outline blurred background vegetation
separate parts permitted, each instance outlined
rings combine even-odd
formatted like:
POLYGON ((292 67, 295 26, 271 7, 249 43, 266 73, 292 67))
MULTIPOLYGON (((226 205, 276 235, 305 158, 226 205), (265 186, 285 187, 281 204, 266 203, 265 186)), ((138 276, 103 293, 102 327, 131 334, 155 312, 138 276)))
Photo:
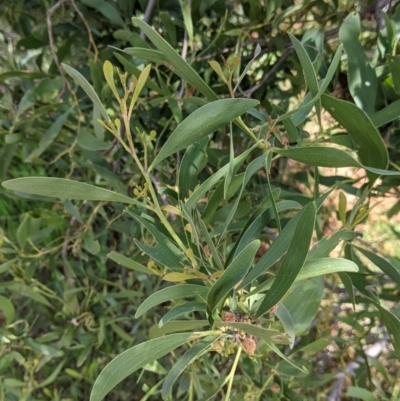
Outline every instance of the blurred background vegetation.
MULTIPOLYGON (((99 125, 97 112, 83 91, 68 79, 60 63, 70 64, 88 79, 111 114, 115 112, 111 92, 102 75, 102 63, 107 60, 136 77, 146 63, 137 48, 150 48, 149 42, 131 23, 132 15, 146 20, 181 54, 222 98, 228 91, 208 63, 241 55, 242 70, 259 44, 261 52, 239 87, 238 95, 258 99, 266 111, 273 102, 285 110, 295 107, 305 94, 304 78, 287 33, 292 33, 304 43, 311 58, 320 64, 320 73, 323 77, 340 40, 345 44, 346 55, 328 92, 341 99, 370 104, 370 92, 357 93, 349 70, 354 59, 367 61, 362 79, 370 78, 376 98, 372 102, 372 114, 391 104, 400 108, 400 70, 398 62, 400 26, 400 7, 393 1, 316 0, 312 1, 288 0, 155 0, 3 0, 0 5, 0 180, 29 176, 48 176, 75 179, 131 195, 140 174, 114 138, 99 125), (349 41, 340 36, 340 27, 347 22, 352 28, 349 41), (393 57, 395 66, 387 63, 393 57)), ((131 240, 147 237, 118 204, 67 201, 57 202, 36 196, 12 193, 0 188, 0 390, 0 400, 86 400, 98 373, 115 355, 145 340, 158 315, 156 311, 136 321, 133 317, 139 303, 162 285, 159 277, 131 270, 127 259, 120 265, 107 256, 112 250, 144 264, 148 262, 131 240)), ((311 372, 304 376, 274 356, 258 363, 247 359, 238 372, 236 400, 394 400, 400 400, 399 364, 377 310, 363 300, 353 310, 349 296, 338 278, 327 278, 323 293, 314 295, 312 286, 302 288, 306 294, 324 299, 319 310, 303 310, 296 297, 288 301, 297 306, 300 323, 302 311, 313 324, 297 337, 294 358, 311 372)), ((134 113, 132 128, 147 132, 157 131, 157 141, 164 142, 180 121, 205 101, 160 62, 153 62, 152 80, 134 113)), ((395 270, 400 271, 400 224, 399 179, 385 176, 374 189, 372 205, 358 220, 357 230, 365 234, 359 243, 386 257, 395 270)), ((165 358, 126 380, 109 395, 108 400, 158 400, 160 382, 173 361, 165 358)), ((313 169, 280 159, 272 171, 273 185, 281 188, 285 197, 304 203, 315 189, 313 169)), ((365 278, 396 317, 400 317, 400 287, 360 255, 350 255, 366 271, 365 278)), ((335 184, 348 196, 349 210, 359 194, 363 176, 354 170, 323 169, 320 179, 321 189, 335 184)), ((398 119, 379 128, 388 147, 392 168, 399 168, 400 136, 398 119)), ((215 169, 227 162, 229 141, 222 133, 213 135, 213 148, 208 150, 208 163, 215 169)), ((266 194, 266 178, 261 176, 248 187, 237 213, 247 214, 251 203, 258 203, 266 194)), ((336 192, 322 213, 320 230, 328 235, 340 227, 336 192)), ((175 186, 177 160, 171 160, 156 172, 154 182, 168 195, 168 186, 175 186)), ((207 371, 224 376, 226 361, 208 355, 207 371)), ((191 371, 181 378, 175 399, 186 399, 191 371)), ((327 137, 342 132, 326 112, 323 116, 327 137)), ((312 136, 318 128, 312 116, 301 133, 304 139, 312 136)), ((244 135, 235 137, 235 148, 244 150, 250 144, 244 135)), ((274 236, 273 226, 263 239, 266 248, 274 236)), ((225 212, 222 207, 216 218, 223 221, 225 212)))

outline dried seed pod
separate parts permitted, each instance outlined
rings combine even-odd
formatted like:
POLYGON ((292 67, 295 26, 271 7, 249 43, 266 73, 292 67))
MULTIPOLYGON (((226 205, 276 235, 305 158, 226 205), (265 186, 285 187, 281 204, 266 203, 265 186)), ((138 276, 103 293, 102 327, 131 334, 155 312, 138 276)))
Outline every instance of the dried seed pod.
POLYGON ((230 312, 223 312, 222 315, 222 320, 225 322, 236 322, 237 318, 235 314, 234 313, 229 311, 230 312))
POLYGON ((240 341, 243 347, 248 354, 253 355, 255 351, 257 346, 256 342, 253 338, 249 337, 251 338, 246 338, 240 341))

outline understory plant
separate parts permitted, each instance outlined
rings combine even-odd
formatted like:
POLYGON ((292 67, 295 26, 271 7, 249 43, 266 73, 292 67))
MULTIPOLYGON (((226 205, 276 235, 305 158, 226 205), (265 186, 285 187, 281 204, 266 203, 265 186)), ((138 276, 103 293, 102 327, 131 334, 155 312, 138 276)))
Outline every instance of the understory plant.
MULTIPOLYGON (((153 318, 151 310, 168 302, 164 313, 149 332, 150 339, 127 350, 114 358, 99 375, 92 389, 90 401, 100 401, 124 379, 139 369, 160 369, 156 361, 169 354, 173 355, 173 366, 154 391, 160 386, 163 399, 179 399, 186 383, 173 387, 184 371, 189 372, 188 399, 208 400, 220 393, 223 400, 242 399, 244 393, 234 376, 239 368, 249 377, 258 375, 257 390, 245 395, 249 399, 259 400, 265 391, 285 394, 289 398, 288 378, 306 376, 312 368, 306 359, 293 360, 290 354, 299 335, 310 327, 322 301, 325 275, 337 273, 353 304, 363 302, 376 308, 391 337, 396 354, 400 358, 399 320, 382 303, 367 279, 368 271, 360 271, 356 251, 368 258, 400 286, 399 273, 378 256, 352 243, 360 235, 354 228, 367 215, 374 184, 383 175, 399 176, 400 172, 388 170, 388 151, 377 128, 376 118, 357 105, 325 94, 341 61, 343 44, 337 48, 325 73, 321 75, 321 58, 311 59, 306 47, 295 37, 290 35, 291 43, 299 60, 308 90, 300 104, 290 111, 268 102, 261 107, 258 100, 240 97, 240 84, 257 59, 258 48, 252 60, 243 68, 239 54, 222 61, 211 61, 210 66, 226 88, 226 97, 220 99, 194 68, 186 61, 155 31, 143 21, 133 18, 133 23, 145 33, 157 50, 145 48, 125 49, 127 53, 155 63, 164 64, 199 96, 191 98, 192 111, 166 139, 154 131, 146 132, 138 128, 131 119, 143 91, 152 89, 151 64, 146 65, 137 77, 117 69, 107 60, 103 66, 103 73, 118 109, 111 111, 104 106, 93 88, 80 72, 67 65, 63 67, 91 100, 100 118, 98 122, 123 147, 140 179, 124 194, 86 183, 61 178, 25 177, 2 182, 4 187, 14 191, 63 199, 126 203, 125 213, 142 229, 141 237, 132 239, 146 262, 140 263, 114 251, 107 258, 140 273, 157 277, 161 286, 137 307, 135 318, 153 318), (358 201, 350 212, 346 211, 347 197, 341 192, 338 213, 343 227, 328 238, 323 234, 321 208, 336 184, 320 194, 318 167, 336 168, 349 167, 361 169, 366 173, 364 184, 357 190, 358 201), (272 170, 284 157, 314 167, 312 196, 296 199, 273 183, 272 170), (229 149, 223 163, 215 162, 213 134, 218 131, 229 138, 229 149), (336 136, 323 130, 321 117, 323 107, 346 132, 336 136), (302 129, 309 113, 315 113, 320 128, 319 133, 311 137, 302 129), (174 164, 175 185, 163 185, 163 174, 174 164), (230 367, 224 377, 218 376, 217 365, 230 367), (328 255, 341 244, 342 258, 328 255), (270 361, 268 372, 261 367, 264 360, 270 361), (238 139, 246 142, 247 148, 236 146, 238 139), (174 354, 179 347, 185 347, 184 354, 174 354)), ((386 110, 385 121, 397 118, 397 111, 386 110)))

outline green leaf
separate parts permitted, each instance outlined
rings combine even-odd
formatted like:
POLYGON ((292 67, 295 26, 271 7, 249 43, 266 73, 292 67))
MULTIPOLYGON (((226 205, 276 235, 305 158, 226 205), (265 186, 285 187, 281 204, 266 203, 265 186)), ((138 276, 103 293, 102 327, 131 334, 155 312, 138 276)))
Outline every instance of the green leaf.
POLYGON ((189 45, 191 50, 193 51, 194 49, 194 42, 193 23, 191 13, 191 3, 186 1, 187 0, 179 0, 179 1, 182 11, 184 25, 187 33, 189 45))
POLYGON ((96 137, 92 135, 88 132, 84 130, 81 130, 78 135, 77 138, 78 144, 81 148, 86 149, 90 151, 106 150, 111 148, 113 146, 112 142, 105 142, 96 137))
POLYGON ((353 247, 356 249, 360 252, 366 257, 395 282, 399 285, 400 285, 400 274, 398 270, 387 261, 375 253, 369 251, 365 249, 355 246, 353 247))
POLYGON ((295 335, 295 337, 308 332, 310 326, 319 310, 324 291, 324 280, 322 276, 316 277, 306 281, 295 283, 282 303, 286 307, 292 318, 295 335))
POLYGON ((199 335, 194 335, 190 333, 180 333, 178 334, 173 334, 144 342, 129 349, 119 355, 106 365, 97 378, 92 389, 90 397, 90 401, 100 401, 119 383, 135 371, 163 356, 180 346, 199 337, 199 335))
POLYGON ((390 171, 362 165, 348 153, 338 149, 330 147, 316 146, 312 146, 308 147, 281 149, 274 148, 274 152, 303 163, 313 166, 337 168, 346 167, 355 167, 362 168, 379 175, 400 175, 399 171, 390 171))
MULTIPOLYGON (((194 208, 205 193, 211 188, 222 178, 228 173, 229 169, 229 163, 227 163, 210 177, 201 184, 193 193, 189 198, 186 203, 187 208, 190 210, 194 208)), ((238 170, 248 156, 258 145, 256 144, 244 152, 234 159, 234 168, 238 170)))
POLYGON ((212 313, 218 305, 239 282, 244 278, 251 266, 255 255, 260 246, 260 240, 254 240, 237 255, 226 269, 220 278, 214 283, 209 292, 207 298, 207 306, 212 313))
MULTIPOLYGON (((249 284, 262 274, 264 273, 276 263, 286 252, 292 239, 294 232, 300 219, 303 214, 305 209, 303 208, 288 222, 279 235, 274 241, 269 248, 263 255, 239 287, 240 290, 249 284)), ((315 201, 318 210, 327 197, 333 190, 329 190, 315 201)))
MULTIPOLYGON (((348 75, 349 89, 351 94, 354 99, 357 106, 364 110, 370 117, 375 111, 375 104, 377 89, 377 80, 374 69, 370 65, 361 45, 358 39, 361 32, 360 18, 358 14, 350 13, 345 19, 342 24, 339 31, 339 40, 343 43, 348 62, 348 75)), ((349 116, 353 115, 349 112, 349 116)))
POLYGON ((265 341, 273 341, 279 343, 286 344, 290 343, 286 337, 283 337, 279 331, 274 329, 266 329, 257 325, 239 322, 231 322, 215 321, 214 324, 217 327, 224 327, 228 326, 238 330, 243 331, 265 341))
POLYGON ((29 177, 25 178, 19 178, 6 181, 2 183, 2 186, 8 189, 20 192, 56 198, 76 200, 99 201, 107 201, 134 204, 138 206, 142 206, 141 203, 124 195, 105 189, 84 183, 66 179, 45 177, 29 177))
POLYGON ((54 346, 43 344, 36 341, 29 337, 25 337, 21 339, 27 346, 47 357, 60 357, 64 355, 64 352, 60 349, 54 346))
POLYGON ((146 83, 150 73, 151 67, 151 63, 144 68, 139 77, 135 88, 132 97, 129 109, 129 116, 130 116, 138 98, 142 90, 146 83))
POLYGON ((106 122, 110 120, 106 110, 100 100, 93 88, 80 72, 65 64, 62 64, 63 67, 67 73, 67 74, 71 76, 74 80, 85 92, 99 110, 103 117, 106 122))
POLYGON ((175 320, 178 316, 195 311, 205 311, 206 309, 206 304, 203 302, 187 302, 174 308, 168 311, 160 320, 158 324, 160 328, 169 321, 171 320, 175 320))
POLYGON ((33 158, 38 157, 51 145, 61 130, 62 127, 67 119, 69 115, 73 108, 69 108, 66 112, 57 118, 56 120, 44 134, 41 139, 39 143, 38 148, 33 151, 27 158, 26 161, 32 161, 33 158))
POLYGON ((106 60, 103 65, 103 73, 107 83, 113 93, 113 94, 115 98, 119 103, 121 100, 115 85, 114 78, 114 68, 110 61, 106 60))
POLYGON ((212 343, 216 340, 217 336, 208 337, 203 339, 196 344, 191 347, 174 365, 165 378, 162 388, 162 398, 165 399, 171 391, 173 386, 177 379, 182 373, 186 368, 186 367, 192 363, 211 348, 212 343))
POLYGON ((189 64, 152 28, 148 24, 136 17, 132 18, 133 25, 139 27, 156 47, 167 59, 168 63, 172 65, 175 73, 201 92, 204 96, 210 100, 217 100, 218 96, 213 91, 189 64))
POLYGON ((339 243, 339 242, 344 240, 348 241, 358 236, 356 232, 345 230, 340 230, 336 232, 330 237, 325 237, 316 244, 313 247, 310 251, 306 261, 309 261, 321 258, 328 257, 331 251, 333 251, 339 243))
POLYGON ((125 53, 137 58, 139 58, 156 63, 163 64, 167 64, 168 66, 168 61, 166 57, 160 52, 156 50, 136 47, 132 47, 130 48, 126 48, 122 50, 125 53))
POLYGON ((382 169, 386 169, 388 164, 388 153, 381 135, 365 112, 352 103, 335 98, 324 94, 322 98, 323 105, 336 121, 345 128, 350 136, 355 147, 360 161, 364 166, 382 169))
MULTIPOLYGON (((303 45, 292 35, 288 33, 295 50, 302 66, 305 77, 306 83, 310 91, 313 98, 316 98, 319 90, 317 78, 313 65, 309 56, 303 45)), ((317 98, 315 104, 318 120, 321 125, 321 99, 317 98)))
POLYGON ((153 275, 156 273, 155 272, 148 268, 140 264, 135 261, 124 256, 123 255, 113 251, 111 251, 107 256, 107 258, 121 265, 122 266, 132 270, 147 274, 153 275))
POLYGON ((400 93, 400 57, 398 56, 390 55, 386 55, 387 59, 394 87, 394 91, 398 96, 400 93))
POLYGON ((213 132, 222 126, 237 118, 251 108, 255 107, 259 103, 257 100, 243 99, 224 99, 213 102, 201 107, 188 116, 175 130, 169 137, 152 163, 149 169, 150 171, 161 161, 172 154, 187 147, 213 132))
POLYGON ((378 401, 378 400, 374 395, 373 393, 368 390, 364 388, 359 387, 349 386, 347 390, 346 395, 347 397, 351 397, 363 400, 364 401, 378 401))
POLYGON ((293 348, 295 339, 295 330, 293 320, 291 315, 289 311, 283 303, 279 302, 278 307, 275 313, 276 317, 280 320, 289 338, 290 344, 290 348, 293 348))
POLYGON ((335 74, 337 66, 339 65, 342 51, 343 47, 344 46, 340 45, 335 54, 330 65, 327 73, 325 78, 319 86, 319 90, 316 96, 308 102, 302 102, 301 106, 293 110, 288 112, 281 116, 279 116, 278 121, 282 121, 292 116, 292 115, 296 115, 299 120, 303 120, 299 117, 302 111, 308 109, 315 104, 315 103, 323 94, 327 88, 330 82, 335 74))
MULTIPOLYGON (((311 278, 328 274, 343 272, 358 272, 358 266, 353 262, 349 260, 340 258, 330 258, 325 258, 313 259, 306 262, 300 271, 295 280, 295 282, 306 280, 311 278)), ((276 278, 277 277, 273 277, 265 282, 259 285, 256 290, 253 290, 252 293, 256 291, 258 292, 265 291, 271 288, 276 278)))
POLYGON ((400 117, 400 99, 398 99, 381 110, 380 110, 371 117, 371 120, 375 127, 379 127, 384 125, 400 117))
POLYGON ((182 159, 179 169, 179 175, 178 182, 179 196, 182 200, 189 196, 189 192, 192 192, 198 184, 198 176, 201 170, 203 169, 207 159, 206 150, 209 139, 207 136, 200 141, 194 144, 189 146, 182 159))
MULTIPOLYGON (((223 225, 221 234, 218 242, 221 241, 235 213, 239 204, 243 191, 245 187, 253 175, 260 169, 263 164, 265 159, 265 155, 263 155, 250 162, 246 170, 241 188, 239 193, 234 203, 231 208, 228 216, 225 221, 223 225)), ((232 174, 233 172, 233 156, 229 164, 232 166, 232 174)), ((224 194, 226 193, 224 187, 224 194)))
POLYGON ((293 237, 290 243, 287 254, 281 266, 269 291, 256 312, 256 317, 261 316, 273 306, 279 302, 289 289, 295 280, 304 264, 307 256, 315 223, 316 213, 316 206, 314 202, 310 202, 304 209, 304 211, 294 232, 293 237))
POLYGON ((174 285, 163 289, 157 292, 152 294, 140 305, 135 314, 135 318, 139 317, 155 306, 168 301, 190 297, 199 296, 203 299, 206 299, 209 288, 203 286, 192 284, 183 284, 181 285, 174 285))
POLYGON ((150 329, 149 334, 150 339, 157 338, 163 336, 167 334, 179 332, 190 331, 204 327, 209 326, 209 322, 206 320, 174 320, 176 321, 171 321, 164 324, 160 329, 157 324, 150 329))
POLYGON ((119 13, 115 7, 111 1, 111 3, 105 0, 81 0, 82 3, 97 10, 106 18, 114 24, 118 25, 125 28, 125 24, 119 13))
POLYGON ((12 323, 14 319, 15 315, 15 309, 13 303, 9 299, 5 297, 0 295, 0 310, 4 316, 6 320, 6 324, 8 325, 12 323))

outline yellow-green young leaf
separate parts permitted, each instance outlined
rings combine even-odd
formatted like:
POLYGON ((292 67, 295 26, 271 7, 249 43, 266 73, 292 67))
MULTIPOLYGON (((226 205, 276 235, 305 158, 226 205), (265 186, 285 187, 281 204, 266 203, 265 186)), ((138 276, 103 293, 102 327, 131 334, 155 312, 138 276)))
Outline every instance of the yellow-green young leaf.
POLYGON ((399 96, 400 92, 400 58, 399 56, 387 55, 387 58, 392 77, 392 79, 394 87, 394 90, 399 96))
POLYGON ((201 107, 188 116, 175 130, 169 137, 152 163, 149 169, 150 171, 160 162, 170 155, 188 147, 221 127, 234 120, 241 115, 258 104, 258 100, 244 99, 225 99, 218 100, 201 107))
POLYGON ((141 73, 136 85, 131 101, 130 107, 129 110, 129 117, 131 114, 134 106, 139 96, 141 91, 146 83, 147 80, 151 69, 151 64, 150 64, 145 67, 141 73))
POLYGON ((193 279, 198 278, 198 276, 186 274, 187 273, 180 273, 178 272, 174 273, 169 273, 162 277, 164 281, 173 282, 178 282, 185 281, 189 279, 193 279))
POLYGON ((342 192, 340 192, 339 195, 339 215, 340 219, 344 225, 346 222, 346 214, 347 200, 346 195, 342 192))
POLYGON ((65 70, 84 91, 87 95, 98 108, 105 121, 109 121, 109 117, 105 109, 98 96, 92 87, 82 74, 81 74, 76 70, 65 64, 61 64, 65 70))
POLYGON ((220 65, 217 61, 213 60, 209 62, 209 64, 211 67, 217 74, 226 85, 228 83, 227 80, 224 75, 220 65))
POLYGON ((114 68, 110 61, 106 60, 103 65, 103 72, 108 85, 112 91, 114 95, 114 96, 120 103, 120 97, 116 88, 114 80, 114 68))
POLYGON ((179 333, 169 335, 144 342, 129 349, 119 355, 109 363, 105 367, 97 378, 92 389, 90 397, 90 401, 100 401, 119 383, 135 371, 167 354, 176 348, 200 336, 194 336, 190 333, 179 333))
POLYGON ((11 190, 37 195, 63 199, 97 201, 106 201, 119 202, 123 203, 141 205, 140 203, 124 195, 105 189, 88 184, 66 179, 46 177, 28 177, 26 178, 19 178, 6 181, 2 183, 2 186, 11 190))
POLYGON ((5 297, 0 295, 0 310, 6 318, 6 322, 7 324, 11 324, 14 319, 15 313, 15 309, 12 303, 9 299, 5 297))

